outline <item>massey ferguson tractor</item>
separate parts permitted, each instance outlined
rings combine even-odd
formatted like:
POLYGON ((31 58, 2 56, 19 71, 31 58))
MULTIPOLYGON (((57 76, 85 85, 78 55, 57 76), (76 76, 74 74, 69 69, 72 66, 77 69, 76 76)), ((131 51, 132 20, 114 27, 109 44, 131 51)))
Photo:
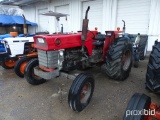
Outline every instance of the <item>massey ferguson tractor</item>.
MULTIPOLYGON (((125 110, 124 120, 160 120, 160 106, 153 102, 151 102, 151 98, 145 94, 135 93, 132 97, 128 104, 126 111, 125 110)), ((159 37, 157 41, 155 41, 155 43, 152 49, 152 52, 151 52, 147 68, 146 79, 146 88, 152 92, 156 93, 160 93, 160 34, 159 37)))
POLYGON ((71 109, 78 112, 82 111, 89 103, 92 97, 94 89, 94 79, 92 75, 88 73, 82 73, 78 75, 73 75, 67 74, 71 71, 77 69, 85 69, 93 66, 97 64, 101 64, 104 72, 108 75, 109 78, 117 80, 123 80, 128 77, 131 70, 132 62, 132 44, 131 40, 124 36, 124 31, 106 31, 105 34, 99 34, 97 30, 92 31, 88 30, 88 13, 90 6, 86 11, 85 18, 83 21, 82 31, 76 34, 72 34, 46 35, 38 35, 34 36, 34 45, 38 52, 38 58, 32 59, 26 66, 24 76, 28 83, 34 85, 43 84, 46 80, 55 79, 56 77, 63 76, 74 80, 70 88, 68 96, 68 103, 71 109))

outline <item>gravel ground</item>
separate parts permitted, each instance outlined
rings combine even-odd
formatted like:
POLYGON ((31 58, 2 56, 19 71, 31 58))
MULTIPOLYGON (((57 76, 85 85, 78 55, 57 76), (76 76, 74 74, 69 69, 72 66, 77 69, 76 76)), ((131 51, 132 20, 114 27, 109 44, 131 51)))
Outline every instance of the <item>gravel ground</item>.
POLYGON ((131 97, 135 92, 144 93, 151 97, 152 97, 152 101, 159 102, 160 96, 152 93, 145 89, 145 77, 146 69, 148 61, 147 57, 146 60, 140 62, 139 68, 132 68, 131 74, 127 80, 123 81, 115 81, 108 78, 102 73, 100 68, 96 67, 92 69, 87 70, 94 74, 95 81, 95 90, 91 101, 89 105, 85 110, 80 113, 73 112, 68 105, 67 98, 68 92, 72 82, 72 80, 66 79, 61 77, 47 82, 41 85, 35 86, 28 84, 25 79, 20 78, 14 74, 14 70, 6 70, 0 67, 0 120, 122 120, 128 102, 131 97))

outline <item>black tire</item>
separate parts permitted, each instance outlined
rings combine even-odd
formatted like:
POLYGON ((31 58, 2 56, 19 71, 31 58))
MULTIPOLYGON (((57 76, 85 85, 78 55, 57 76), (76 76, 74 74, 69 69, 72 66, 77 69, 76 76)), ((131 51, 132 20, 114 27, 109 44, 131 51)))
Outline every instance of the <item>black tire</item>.
MULTIPOLYGON (((5 64, 7 63, 4 63, 8 61, 3 61, 2 63, 1 61, 1 66, 5 69, 10 69, 14 68, 15 63, 14 64, 9 66, 5 64)), ((16 62, 17 61, 12 61, 15 62, 16 62)))
POLYGON ((123 120, 144 120, 144 117, 146 116, 139 114, 135 115, 133 115, 137 113, 137 112, 146 109, 144 110, 149 110, 151 102, 151 98, 145 95, 146 94, 135 93, 130 100, 126 109, 123 120), (133 112, 134 110, 134 114, 129 114, 132 112, 133 112), (135 109, 136 111, 136 113, 135 113, 135 109))
POLYGON ((25 69, 25 71, 24 76, 28 83, 32 84, 33 85, 38 85, 43 83, 47 81, 46 80, 37 76, 34 76, 34 67, 38 66, 39 62, 38 63, 38 58, 33 58, 35 59, 30 60, 27 65, 25 69))
POLYGON ((149 60, 147 68, 146 79, 146 86, 150 91, 160 93, 160 43, 156 41, 154 46, 153 46, 151 54, 149 60))
POLYGON ((104 70, 108 77, 112 79, 119 80, 124 80, 128 77, 131 70, 132 65, 132 61, 133 49, 131 40, 130 40, 126 38, 121 38, 114 40, 112 44, 110 46, 108 52, 107 50, 106 63, 104 67, 104 70), (126 53, 126 56, 128 56, 126 60, 125 59, 125 63, 123 60, 126 53))
POLYGON ((85 73, 81 73, 83 74, 78 75, 73 82, 70 88, 68 96, 68 103, 70 107, 73 111, 81 112, 89 103, 92 97, 94 90, 94 81, 93 77, 89 74, 85 73), (85 85, 89 85, 87 86, 88 88, 86 93, 83 93, 82 89, 83 91, 85 86, 85 85), (82 92, 83 94, 85 96, 82 96, 82 92))
POLYGON ((137 68, 139 67, 139 61, 134 61, 134 67, 137 68))
POLYGON ((148 37, 146 36, 141 36, 140 41, 138 47, 138 49, 140 60, 144 60, 146 56, 147 49, 148 45, 148 37))
POLYGON ((23 74, 20 70, 20 66, 21 68, 22 63, 27 62, 32 58, 27 57, 23 57, 19 59, 16 63, 14 67, 14 72, 15 70, 16 75, 22 78, 24 78, 24 72, 23 74))

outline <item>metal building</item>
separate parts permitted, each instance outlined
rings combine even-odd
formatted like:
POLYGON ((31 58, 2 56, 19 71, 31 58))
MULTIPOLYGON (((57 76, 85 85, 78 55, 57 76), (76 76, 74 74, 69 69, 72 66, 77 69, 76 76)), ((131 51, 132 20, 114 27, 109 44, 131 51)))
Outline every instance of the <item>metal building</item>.
POLYGON ((126 32, 128 33, 135 34, 139 33, 144 34, 148 34, 148 46, 149 44, 148 48, 149 52, 151 50, 155 40, 158 38, 158 34, 160 34, 160 28, 158 27, 160 24, 160 14, 159 16, 160 10, 160 1, 158 0, 33 0, 35 1, 29 0, 10 0, 6 1, 6 0, 1 2, 1 4, 10 5, 17 5, 21 7, 24 11, 24 13, 27 19, 34 22, 38 23, 38 27, 34 31, 32 28, 32 32, 43 31, 48 31, 51 33, 55 32, 56 30, 57 23, 55 18, 41 15, 41 13, 44 13, 50 11, 58 12, 62 13, 69 14, 66 21, 66 18, 60 18, 59 24, 63 24, 64 28, 64 32, 71 32, 71 31, 75 32, 79 30, 81 30, 82 20, 84 17, 84 12, 88 6, 92 7, 91 8, 89 14, 89 29, 93 29, 98 26, 98 30, 103 33, 107 30, 114 30, 118 27, 122 28, 122 19, 126 21, 126 32))

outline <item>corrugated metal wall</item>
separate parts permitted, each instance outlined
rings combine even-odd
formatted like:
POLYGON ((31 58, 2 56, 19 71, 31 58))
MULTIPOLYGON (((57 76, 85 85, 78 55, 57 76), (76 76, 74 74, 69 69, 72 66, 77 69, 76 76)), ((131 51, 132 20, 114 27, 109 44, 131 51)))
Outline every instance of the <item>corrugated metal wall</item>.
MULTIPOLYGON (((82 14, 83 8, 83 2, 86 1, 91 1, 93 4, 94 2, 95 1, 95 3, 104 3, 102 2, 106 0, 53 0, 50 2, 52 3, 41 3, 35 4, 31 6, 27 6, 22 8, 25 12, 25 15, 28 20, 34 21, 38 23, 39 24, 43 24, 41 23, 39 23, 39 16, 40 16, 38 12, 39 10, 48 8, 48 11, 56 11, 56 7, 64 6, 65 5, 69 5, 69 9, 68 24, 68 32, 71 31, 75 32, 79 30, 81 30, 82 20, 83 12, 82 14)), ((53 17, 44 16, 47 17, 48 29, 49 32, 52 33, 56 31, 56 19, 53 17)), ((101 15, 100 17, 96 16, 95 17, 94 19, 93 16, 91 21, 93 24, 93 22, 98 20, 102 22, 103 22, 103 16, 101 15)), ((97 9, 95 5, 92 9, 95 9, 101 13, 103 13, 103 7, 97 6, 97 9), (100 10, 98 9, 101 8, 100 10)), ((39 27, 35 30, 38 31, 42 30, 41 27, 39 27)), ((102 28, 102 24, 100 27, 100 28, 102 32, 101 26, 102 28)), ((43 25, 39 25, 41 26, 43 25)), ((95 27, 97 27, 96 25, 95 27)), ((104 24, 103 25, 104 27, 104 24)))
POLYGON ((126 21, 126 31, 127 33, 138 34, 136 33, 146 34, 148 33, 149 19, 149 14, 151 3, 151 1, 149 0, 138 0, 138 2, 135 0, 118 0, 117 15, 117 26, 123 27, 121 26, 123 26, 122 19, 126 21))
MULTIPOLYGON (((55 11, 57 6, 58 7, 65 5, 69 5, 69 14, 70 16, 68 18, 68 31, 72 31, 75 32, 79 30, 81 30, 83 16, 84 12, 83 7, 84 4, 82 3, 89 3, 86 5, 90 5, 91 6, 91 10, 89 13, 89 15, 93 17, 90 18, 90 28, 93 29, 94 27, 98 27, 100 31, 100 32, 105 33, 105 30, 114 30, 116 27, 116 16, 117 4, 117 0, 51 0, 51 3, 43 2, 36 4, 34 4, 30 6, 23 7, 22 9, 24 9, 26 17, 27 18, 32 21, 39 23, 37 24, 42 24, 40 23, 39 22, 39 16, 38 12, 39 10, 48 8, 49 11, 55 11), (95 14, 94 16, 94 11, 96 11, 97 15, 95 14), (96 24, 94 25, 94 20, 96 24)), ((48 30, 51 34, 52 33, 56 31, 56 21, 54 17, 52 17, 44 16, 48 18, 47 19, 46 23, 48 23, 48 30)), ((40 31, 42 29, 39 27, 37 27, 36 31, 40 31)))

